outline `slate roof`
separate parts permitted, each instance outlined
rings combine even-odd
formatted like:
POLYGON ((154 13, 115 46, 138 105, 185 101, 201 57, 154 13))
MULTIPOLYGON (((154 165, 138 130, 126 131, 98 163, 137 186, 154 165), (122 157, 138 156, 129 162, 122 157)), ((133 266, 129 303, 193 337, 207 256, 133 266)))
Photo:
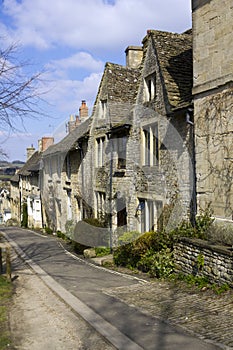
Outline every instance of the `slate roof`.
POLYGON ((170 104, 171 111, 189 106, 192 101, 193 70, 192 51, 192 31, 189 30, 181 34, 152 30, 148 31, 148 36, 151 36, 153 40, 163 78, 169 104, 170 104))
POLYGON ((133 103, 135 101, 137 89, 137 86, 140 74, 140 69, 130 68, 117 64, 106 62, 104 71, 99 89, 95 103, 96 104, 100 95, 101 95, 101 98, 105 98, 113 102, 129 102, 133 103))
POLYGON ((46 157, 61 153, 68 152, 74 145, 77 140, 89 134, 92 118, 89 118, 80 124, 72 131, 66 136, 58 143, 50 146, 47 150, 43 152, 43 158, 46 157))
POLYGON ((141 72, 139 69, 131 68, 116 64, 108 62, 107 61, 104 71, 96 99, 94 107, 94 111, 99 100, 107 100, 108 109, 108 113, 111 119, 112 125, 117 124, 122 124, 125 122, 129 122, 129 113, 133 106, 135 102, 139 84, 139 79, 141 72))
POLYGON ((35 172, 39 171, 40 167, 40 163, 42 155, 40 152, 36 151, 29 159, 25 164, 18 172, 17 174, 19 175, 28 176, 33 172, 35 172))

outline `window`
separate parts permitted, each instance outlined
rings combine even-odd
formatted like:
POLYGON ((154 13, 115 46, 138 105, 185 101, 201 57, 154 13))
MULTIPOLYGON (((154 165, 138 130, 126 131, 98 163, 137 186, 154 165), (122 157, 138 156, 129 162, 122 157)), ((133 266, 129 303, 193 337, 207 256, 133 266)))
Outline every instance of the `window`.
POLYGON ((117 227, 126 226, 127 224, 127 217, 126 202, 125 198, 118 198, 116 199, 117 217, 117 227))
POLYGON ((96 217, 101 220, 105 215, 105 208, 106 194, 103 192, 98 191, 97 193, 96 191, 96 217))
POLYGON ((101 100, 100 103, 100 116, 99 114, 100 119, 102 119, 106 118, 107 114, 107 100, 101 100))
POLYGON ((126 167, 126 150, 127 138, 126 136, 122 136, 122 137, 116 139, 117 155, 117 168, 120 169, 125 169, 126 167))
POLYGON ((155 98, 156 94, 156 81, 154 73, 153 75, 151 75, 146 78, 145 79, 145 101, 151 101, 155 98))
POLYGON ((72 211, 71 196, 71 191, 67 191, 67 220, 72 220, 72 211))
POLYGON ((158 136, 159 138, 158 131, 158 124, 156 123, 143 129, 142 136, 142 165, 149 166, 155 166, 159 164, 159 143, 158 136))
POLYGON ((105 145, 105 137, 101 137, 96 139, 96 166, 98 167, 102 167, 104 164, 105 145))
POLYGON ((66 159, 66 174, 67 180, 70 180, 71 176, 71 167, 70 158, 69 154, 67 154, 66 159))
POLYGON ((162 208, 162 202, 160 201, 155 201, 147 199, 139 199, 139 204, 137 210, 140 216, 140 229, 141 233, 157 229, 158 221, 162 208))

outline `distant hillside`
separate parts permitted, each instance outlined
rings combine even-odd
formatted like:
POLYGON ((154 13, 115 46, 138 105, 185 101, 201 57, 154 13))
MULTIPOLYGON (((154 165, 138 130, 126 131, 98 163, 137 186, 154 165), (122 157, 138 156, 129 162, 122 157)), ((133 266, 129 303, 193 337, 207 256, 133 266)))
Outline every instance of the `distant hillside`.
POLYGON ((16 167, 20 168, 26 163, 24 162, 19 160, 15 160, 11 162, 0 160, 0 168, 11 167, 16 167))
POLYGON ((21 168, 25 163, 21 161, 17 160, 16 160, 12 162, 2 161, 0 161, 0 180, 5 181, 9 181, 11 177, 15 174, 17 170, 21 168))
POLYGON ((24 162, 19 160, 16 160, 12 161, 12 164, 14 164, 21 165, 19 164, 23 165, 26 163, 24 162))

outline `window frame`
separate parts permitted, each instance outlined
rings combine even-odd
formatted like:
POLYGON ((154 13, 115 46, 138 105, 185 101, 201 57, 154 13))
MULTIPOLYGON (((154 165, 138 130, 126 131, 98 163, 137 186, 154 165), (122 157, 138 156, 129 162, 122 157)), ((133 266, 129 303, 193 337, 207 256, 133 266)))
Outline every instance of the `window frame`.
POLYGON ((154 73, 149 75, 144 79, 145 91, 144 98, 145 102, 149 102, 154 100, 156 97, 156 74, 154 73))
POLYGON ((159 162, 160 158, 159 151, 160 146, 159 137, 159 128, 158 123, 152 123, 154 124, 147 125, 142 127, 142 147, 141 151, 142 161, 142 166, 146 166, 150 167, 155 166, 159 166, 159 162))

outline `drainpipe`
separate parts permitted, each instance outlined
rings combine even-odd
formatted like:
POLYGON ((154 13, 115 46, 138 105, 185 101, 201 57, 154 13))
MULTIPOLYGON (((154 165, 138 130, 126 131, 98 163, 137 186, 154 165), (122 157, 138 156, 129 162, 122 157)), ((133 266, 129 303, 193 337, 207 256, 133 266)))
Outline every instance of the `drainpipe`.
POLYGON ((196 191, 196 166, 195 147, 195 136, 194 123, 195 122, 191 121, 191 116, 193 116, 193 108, 188 108, 186 114, 186 123, 190 125, 192 128, 191 134, 192 150, 192 156, 193 176, 193 183, 192 202, 193 204, 191 208, 191 214, 190 218, 191 224, 192 224, 194 228, 196 224, 197 205, 196 196, 197 196, 196 191))
POLYGON ((110 220, 109 224, 110 238, 110 252, 112 253, 113 244, 112 240, 113 241, 112 237, 113 233, 112 228, 112 194, 112 189, 113 165, 113 142, 111 138, 110 140, 110 144, 111 148, 110 153, 110 180, 109 185, 110 193, 109 197, 110 205, 110 220))

